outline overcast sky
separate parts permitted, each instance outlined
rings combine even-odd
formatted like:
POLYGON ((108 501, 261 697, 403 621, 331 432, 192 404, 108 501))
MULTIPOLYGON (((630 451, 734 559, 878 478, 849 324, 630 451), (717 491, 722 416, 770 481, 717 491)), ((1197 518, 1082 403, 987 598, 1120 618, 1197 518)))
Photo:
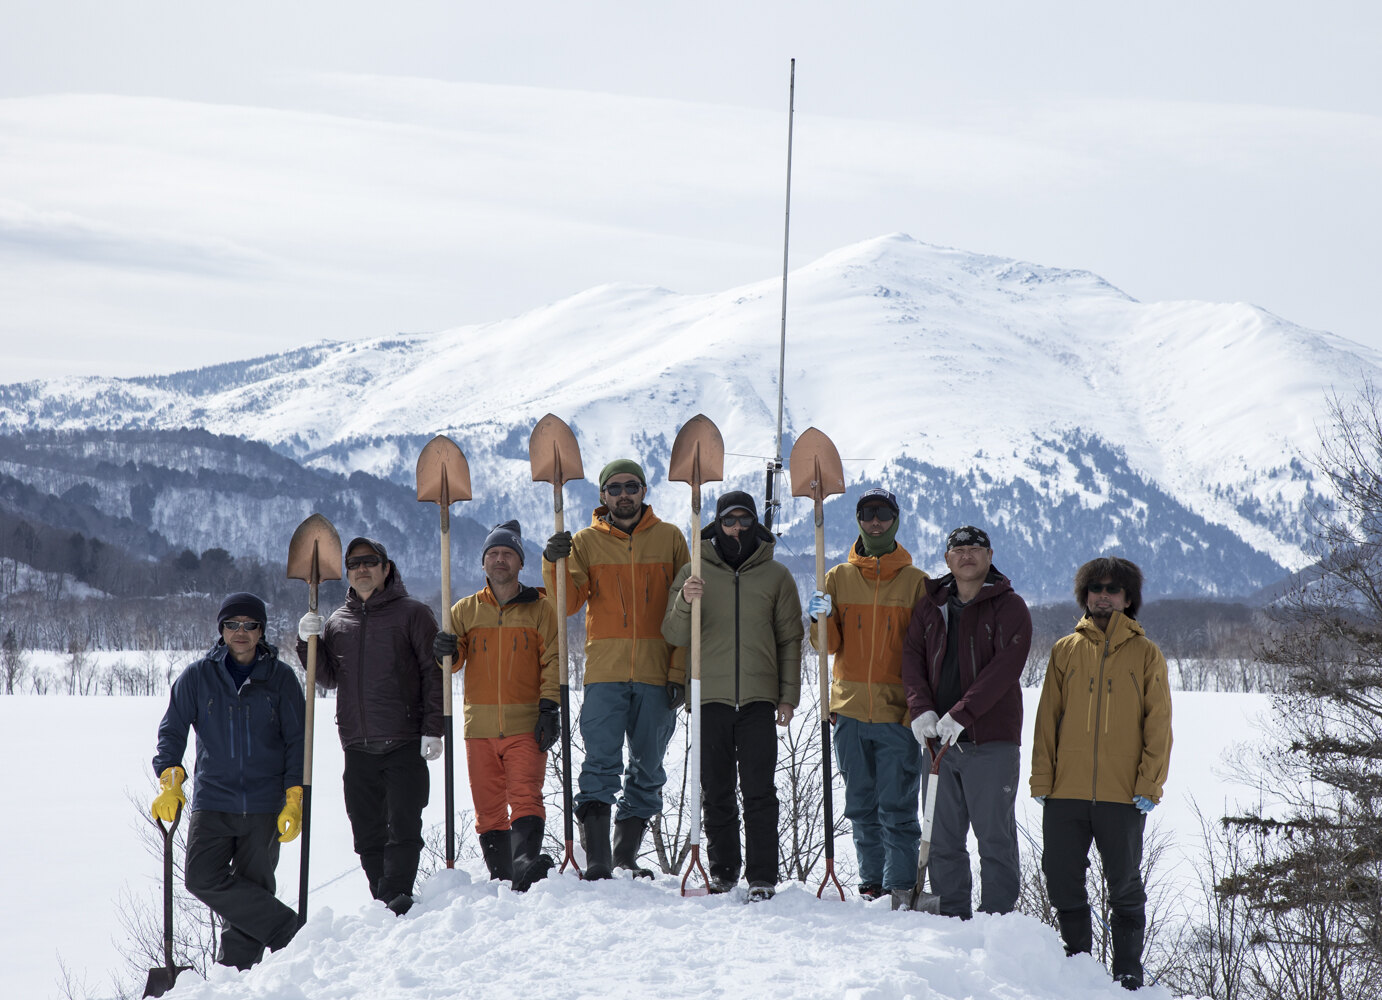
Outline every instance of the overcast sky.
POLYGON ((603 282, 629 281, 689 292, 721 290, 780 273, 789 59, 798 59, 791 255, 798 265, 845 244, 897 230, 928 242, 1096 272, 1140 300, 1250 301, 1292 320, 1382 349, 1374 292, 1382 247, 1382 78, 1376 51, 1382 12, 1376 3, 863 3, 367 3, 354 1, 220 4, 7 1, 0 51, 0 383, 58 374, 150 374, 279 351, 310 341, 440 329, 513 315, 603 282))

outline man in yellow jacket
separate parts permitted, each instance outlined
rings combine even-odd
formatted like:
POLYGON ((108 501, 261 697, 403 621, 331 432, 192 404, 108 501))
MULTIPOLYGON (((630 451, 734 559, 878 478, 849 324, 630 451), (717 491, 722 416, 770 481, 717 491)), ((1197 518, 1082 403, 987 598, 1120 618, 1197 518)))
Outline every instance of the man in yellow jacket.
POLYGON ((560 732, 556 612, 542 589, 525 586, 517 579, 524 560, 519 522, 511 520, 494 527, 485 538, 481 558, 487 581, 484 590, 456 602, 433 644, 437 658, 453 657, 453 671, 464 670, 464 731, 467 763, 481 851, 493 880, 510 880, 515 891, 523 891, 548 874, 554 859, 541 852, 545 821, 543 794, 547 754, 560 732))
POLYGON ((1141 603, 1142 575, 1136 564, 1118 557, 1104 557, 1088 562, 1077 571, 1074 592, 1085 613, 1074 633, 1059 640, 1052 649, 1035 722, 1031 793, 1043 806, 1043 868, 1068 954, 1092 951, 1092 924, 1085 879, 1091 842, 1100 853, 1108 889, 1113 977, 1124 987, 1136 990, 1143 982, 1141 958, 1145 928, 1145 892, 1140 872, 1146 816, 1162 798, 1172 740, 1171 706, 1165 658, 1135 619, 1141 603))
MULTIPOLYGON (((903 641, 914 606, 925 591, 926 573, 912 565, 911 555, 896 540, 900 509, 893 493, 876 487, 865 492, 855 506, 860 532, 845 562, 832 568, 807 606, 813 622, 826 615, 829 651, 835 658, 832 666, 831 707, 836 762, 845 783, 845 817, 850 821, 859 869, 859 894, 870 901, 889 892, 895 909, 904 906, 916 880, 919 840, 918 801, 921 769, 901 674, 903 641)), ((812 645, 818 645, 818 632, 810 629, 812 645)))
POLYGON ((585 749, 575 802, 586 859, 586 879, 610 878, 615 866, 648 878, 653 874, 636 863, 650 817, 661 811, 665 752, 675 728, 675 711, 685 700, 684 660, 663 637, 661 629, 672 580, 690 558, 685 536, 677 527, 659 520, 645 500, 648 486, 641 465, 624 458, 606 465, 599 476, 602 504, 593 512, 591 525, 572 536, 568 531, 552 535, 544 551, 544 579, 549 593, 555 593, 555 562, 565 556, 568 575, 566 615, 586 606, 586 655, 579 725, 585 749), (616 804, 612 851, 609 823, 616 804), (627 768, 623 762, 625 740, 629 746, 627 768))

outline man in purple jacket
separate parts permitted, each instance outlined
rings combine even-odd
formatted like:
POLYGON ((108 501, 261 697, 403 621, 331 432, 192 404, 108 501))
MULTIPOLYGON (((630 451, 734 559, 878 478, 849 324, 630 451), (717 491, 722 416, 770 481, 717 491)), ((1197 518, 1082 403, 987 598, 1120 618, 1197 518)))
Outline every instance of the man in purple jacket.
MULTIPOLYGON (((966 842, 971 824, 977 837, 981 866, 980 912, 1003 913, 1013 910, 1019 893, 1020 876, 1015 814, 1023 708, 1020 681, 1031 642, 1031 618, 1024 600, 1013 591, 1009 580, 993 567, 990 540, 983 530, 967 525, 949 533, 945 557, 950 574, 926 581, 926 592, 914 608, 904 644, 902 674, 915 737, 924 747, 932 739, 949 748, 942 759, 930 858, 931 885, 940 899, 940 913, 967 919, 972 915, 972 876, 966 842)), ((925 767, 931 767, 930 750, 925 751, 925 767)))
POLYGON ((345 604, 325 619, 309 612, 299 622, 299 657, 306 661, 306 639, 314 634, 321 638, 317 677, 318 686, 337 689, 336 710, 339 733, 344 749, 344 798, 357 852, 373 895, 400 916, 413 906, 413 892, 422 846, 422 812, 429 798, 428 762, 443 753, 443 698, 441 673, 432 651, 438 627, 430 607, 409 596, 382 543, 361 536, 348 543, 344 562, 350 587, 345 604))

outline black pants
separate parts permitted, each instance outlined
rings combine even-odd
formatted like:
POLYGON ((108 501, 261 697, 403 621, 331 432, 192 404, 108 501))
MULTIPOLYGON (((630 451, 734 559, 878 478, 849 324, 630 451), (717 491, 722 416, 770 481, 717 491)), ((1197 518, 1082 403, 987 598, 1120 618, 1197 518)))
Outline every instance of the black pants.
POLYGON ((418 741, 407 740, 384 754, 346 748, 343 777, 345 806, 352 826, 354 844, 374 898, 387 902, 400 895, 412 894, 422 848, 422 812, 429 799, 429 776, 425 760, 420 754, 418 741))
POLYGON ((701 756, 704 823, 711 877, 737 881, 743 857, 747 856, 746 879, 751 883, 762 882, 775 886, 778 881, 778 829, 779 807, 775 784, 777 752, 776 706, 768 702, 753 702, 736 709, 729 705, 710 703, 702 705, 701 756), (736 772, 743 801, 745 852, 741 855, 739 837, 739 811, 735 788, 736 772))
POLYGON ((1146 816, 1132 804, 1048 798, 1044 804, 1042 864, 1052 905, 1056 908, 1066 949, 1072 953, 1092 950, 1092 925, 1085 880, 1091 843, 1096 847, 1102 861, 1110 905, 1110 935, 1113 948, 1112 972, 1115 977, 1134 976, 1140 983, 1142 976, 1141 956, 1145 926, 1145 893, 1140 871, 1146 816))
POLYGON ((297 929, 297 913, 275 896, 275 871, 280 852, 276 814, 239 814, 200 810, 190 813, 184 878, 188 890, 221 918, 223 925, 216 962, 243 970, 251 967, 263 957, 264 948, 278 949, 289 943, 297 929))

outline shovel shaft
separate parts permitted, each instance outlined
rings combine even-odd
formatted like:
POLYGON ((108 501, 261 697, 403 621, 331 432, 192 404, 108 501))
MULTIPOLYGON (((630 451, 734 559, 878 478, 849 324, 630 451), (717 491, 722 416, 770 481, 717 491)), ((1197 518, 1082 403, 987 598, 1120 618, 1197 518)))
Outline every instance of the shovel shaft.
MULTIPOLYGON (((452 656, 445 656, 440 664, 443 699, 444 787, 446 852, 445 861, 447 869, 455 869, 456 850, 454 779, 453 664, 452 656)), ((449 499, 447 479, 443 474, 442 500, 440 507, 441 591, 442 610, 441 621, 443 630, 452 631, 451 604, 449 499)))
MULTIPOLYGON (((315 675, 319 638, 315 634, 307 640, 307 655, 305 671, 304 762, 303 774, 302 825, 300 856, 298 920, 300 925, 306 924, 308 908, 311 819, 314 718, 316 687, 315 675)), ((318 607, 319 568, 314 553, 309 588, 309 610, 315 614, 318 607)))

